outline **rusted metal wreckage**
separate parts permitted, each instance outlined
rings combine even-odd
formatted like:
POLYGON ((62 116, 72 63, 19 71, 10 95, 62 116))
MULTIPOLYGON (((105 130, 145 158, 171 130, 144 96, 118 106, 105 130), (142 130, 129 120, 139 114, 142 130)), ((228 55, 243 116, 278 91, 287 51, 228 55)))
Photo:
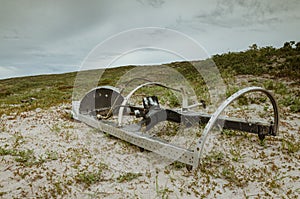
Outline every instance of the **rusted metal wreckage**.
POLYGON ((191 108, 200 105, 198 104, 189 105, 187 97, 183 90, 171 88, 158 82, 147 82, 136 87, 126 96, 122 96, 122 90, 111 86, 103 86, 97 87, 91 90, 79 101, 73 101, 73 117, 78 120, 109 134, 146 150, 154 152, 160 155, 186 164, 189 169, 195 169, 199 166, 207 137, 214 127, 219 125, 225 129, 229 129, 256 134, 262 140, 267 136, 276 136, 278 131, 279 117, 278 106, 272 93, 260 87, 248 87, 240 90, 229 97, 219 106, 213 114, 204 114, 200 112, 190 111, 191 108), (269 123, 258 121, 247 122, 245 120, 220 116, 224 109, 239 97, 251 92, 258 92, 268 97, 273 107, 273 121, 269 123), (146 133, 161 121, 168 121, 182 124, 187 128, 195 124, 206 125, 196 144, 191 148, 186 148, 170 143, 146 133), (143 106, 131 106, 128 102, 135 93, 142 88, 148 86, 157 86, 166 88, 176 92, 180 92, 182 97, 182 108, 177 110, 165 109, 161 107, 157 96, 148 96, 143 98, 143 106), (131 117, 140 118, 139 122, 128 124, 123 123, 124 117, 131 117))

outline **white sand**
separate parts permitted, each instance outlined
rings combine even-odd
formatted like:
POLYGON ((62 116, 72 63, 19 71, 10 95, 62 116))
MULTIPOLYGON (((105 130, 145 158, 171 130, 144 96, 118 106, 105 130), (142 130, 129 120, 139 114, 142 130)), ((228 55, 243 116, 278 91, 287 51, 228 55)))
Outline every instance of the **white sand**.
POLYGON ((287 147, 283 145, 282 139, 288 140, 294 138, 293 143, 300 140, 300 114, 288 114, 281 122, 280 136, 273 138, 267 137, 264 147, 260 145, 256 135, 240 136, 215 135, 218 141, 214 141, 216 154, 220 151, 226 154, 220 162, 215 156, 211 163, 202 171, 188 172, 185 167, 177 168, 174 164, 162 169, 153 169, 147 160, 149 152, 140 152, 139 148, 128 144, 123 141, 108 136, 79 122, 68 120, 64 115, 71 109, 70 105, 62 105, 48 110, 39 110, 23 113, 18 117, 5 116, 1 117, 0 140, 1 149, 20 151, 33 150, 28 160, 22 163, 11 154, 0 156, 0 198, 23 198, 40 197, 45 198, 49 197, 66 198, 167 198, 198 198, 202 197, 209 198, 259 198, 263 196, 269 198, 297 198, 300 194, 300 151, 288 153, 287 147), (88 180, 80 180, 80 175, 83 176, 84 172, 98 173, 98 180, 88 182, 88 180), (129 172, 138 172, 142 174, 132 180, 122 181, 119 177, 129 172), (239 152, 238 162, 231 160, 234 156, 232 151, 239 152), (227 161, 231 164, 223 163, 227 161))

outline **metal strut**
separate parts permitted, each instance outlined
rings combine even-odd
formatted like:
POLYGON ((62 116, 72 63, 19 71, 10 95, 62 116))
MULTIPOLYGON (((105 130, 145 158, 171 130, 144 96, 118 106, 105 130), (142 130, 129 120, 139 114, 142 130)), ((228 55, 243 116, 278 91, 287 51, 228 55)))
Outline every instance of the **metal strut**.
POLYGON ((181 90, 172 88, 162 84, 163 83, 155 82, 149 82, 142 84, 131 91, 124 99, 119 110, 118 119, 118 126, 120 127, 122 126, 122 122, 124 110, 124 108, 127 104, 132 95, 137 91, 143 87, 150 85, 154 85, 169 89, 178 92, 182 92, 183 104, 187 104, 187 100, 185 92, 181 90))

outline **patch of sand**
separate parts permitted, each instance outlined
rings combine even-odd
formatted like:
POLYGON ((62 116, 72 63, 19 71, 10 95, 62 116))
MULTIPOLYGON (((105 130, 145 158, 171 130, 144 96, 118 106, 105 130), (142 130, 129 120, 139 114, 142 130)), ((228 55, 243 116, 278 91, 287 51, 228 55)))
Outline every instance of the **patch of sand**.
POLYGON ((280 135, 274 138, 269 136, 264 143, 260 144, 256 135, 242 134, 233 135, 227 134, 215 134, 212 143, 212 150, 203 162, 203 167, 194 172, 190 172, 180 164, 173 164, 163 168, 152 168, 146 158, 152 154, 146 151, 142 152, 136 147, 91 128, 82 123, 70 120, 65 112, 70 110, 70 105, 62 105, 58 107, 53 107, 48 110, 39 110, 22 113, 14 119, 9 116, 2 116, 1 120, 0 137, 1 156, 0 167, 0 198, 28 198, 32 197, 85 198, 161 198, 167 197, 172 198, 238 198, 247 197, 252 198, 271 197, 296 198, 300 193, 300 150, 293 152, 286 140, 294 144, 299 140, 299 115, 290 115, 289 119, 281 121, 280 135), (140 173, 137 176, 131 173, 140 173))

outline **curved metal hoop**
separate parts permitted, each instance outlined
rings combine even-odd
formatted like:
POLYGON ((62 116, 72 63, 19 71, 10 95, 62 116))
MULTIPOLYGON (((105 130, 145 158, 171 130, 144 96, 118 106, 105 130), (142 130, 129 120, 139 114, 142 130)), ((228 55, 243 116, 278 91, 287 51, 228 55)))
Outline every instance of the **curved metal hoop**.
POLYGON ((274 123, 273 132, 276 136, 278 132, 279 118, 278 106, 276 101, 272 93, 260 87, 249 87, 241 90, 235 93, 225 100, 218 108, 211 117, 205 128, 201 137, 196 146, 194 150, 194 154, 193 169, 194 169, 198 168, 199 162, 202 155, 205 142, 209 133, 214 126, 219 116, 224 110, 228 105, 241 96, 247 93, 254 92, 260 92, 266 95, 270 100, 272 104, 274 113, 274 123))

